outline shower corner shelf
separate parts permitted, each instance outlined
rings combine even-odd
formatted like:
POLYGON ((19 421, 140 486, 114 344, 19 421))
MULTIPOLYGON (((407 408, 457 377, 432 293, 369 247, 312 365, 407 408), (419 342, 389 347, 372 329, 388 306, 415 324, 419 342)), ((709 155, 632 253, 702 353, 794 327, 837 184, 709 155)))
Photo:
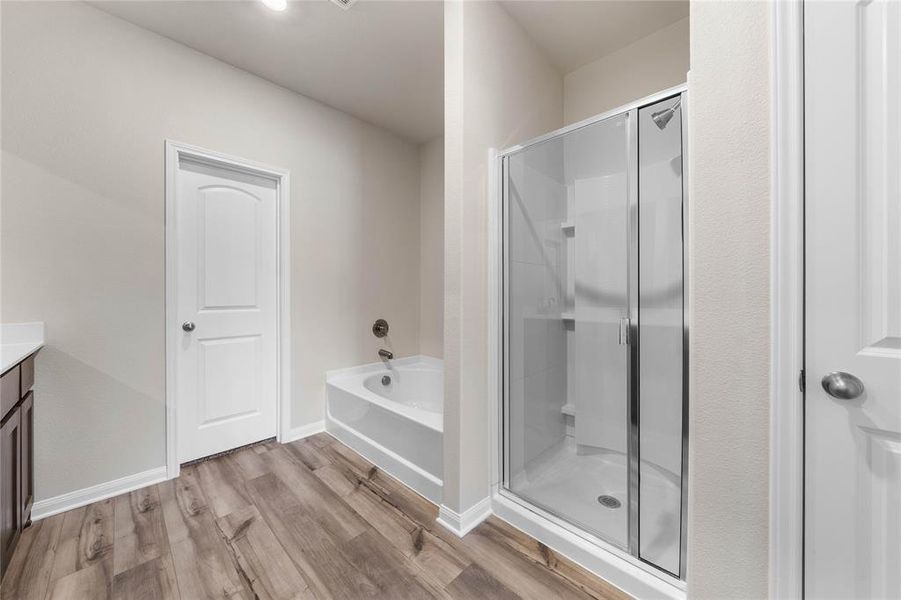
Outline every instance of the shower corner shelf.
POLYGON ((575 314, 572 312, 564 312, 562 313, 561 314, 561 319, 565 321, 575 321, 575 314))
POLYGON ((562 222, 560 225, 562 231, 571 235, 574 235, 575 231, 575 224, 570 221, 562 222))

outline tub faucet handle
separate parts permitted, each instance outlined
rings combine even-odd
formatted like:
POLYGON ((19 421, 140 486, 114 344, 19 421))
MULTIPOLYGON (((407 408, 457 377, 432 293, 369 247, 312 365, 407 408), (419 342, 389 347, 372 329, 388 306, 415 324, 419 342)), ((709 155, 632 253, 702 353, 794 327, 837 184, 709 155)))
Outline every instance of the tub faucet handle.
POLYGON ((385 319, 379 318, 374 323, 372 327, 372 331, 376 338, 381 338, 387 336, 389 329, 389 324, 385 319))

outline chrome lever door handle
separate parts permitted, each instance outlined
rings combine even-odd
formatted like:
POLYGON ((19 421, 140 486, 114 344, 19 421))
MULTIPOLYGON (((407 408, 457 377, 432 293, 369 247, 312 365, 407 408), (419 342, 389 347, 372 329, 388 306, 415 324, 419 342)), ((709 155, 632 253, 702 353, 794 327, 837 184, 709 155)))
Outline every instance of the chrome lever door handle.
POLYGON ((186 332, 190 332, 194 331, 196 327, 194 323, 189 321, 188 322, 184 322, 182 325, 182 329, 186 332))
POLYGON ((837 399, 846 400, 856 399, 864 393, 865 387, 862 381, 854 375, 844 372, 833 372, 824 376, 821 381, 823 389, 831 396, 837 399))

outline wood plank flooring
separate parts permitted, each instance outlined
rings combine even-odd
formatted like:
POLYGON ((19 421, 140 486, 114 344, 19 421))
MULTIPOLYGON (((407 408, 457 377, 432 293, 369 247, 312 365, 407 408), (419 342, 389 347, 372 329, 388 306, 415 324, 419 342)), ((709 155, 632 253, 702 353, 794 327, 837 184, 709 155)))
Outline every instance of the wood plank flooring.
POLYGON ((183 468, 179 478, 38 521, 23 533, 0 590, 3 599, 203 599, 207 598, 338 599, 378 598, 393 599, 524 599, 623 600, 629 597, 523 533, 492 516, 461 540, 436 523, 437 508, 325 433, 284 445, 269 442, 183 468))

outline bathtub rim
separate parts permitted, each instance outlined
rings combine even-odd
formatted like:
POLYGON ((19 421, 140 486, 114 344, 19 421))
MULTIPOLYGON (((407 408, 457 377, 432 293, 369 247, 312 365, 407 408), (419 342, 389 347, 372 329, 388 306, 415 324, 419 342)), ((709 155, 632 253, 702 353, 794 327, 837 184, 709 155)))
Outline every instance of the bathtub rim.
MULTIPOLYGON (((386 368, 385 361, 378 361, 355 366, 329 370, 325 372, 327 381, 337 381, 357 375, 370 374, 377 372, 386 368)), ((390 361, 393 365, 400 366, 412 366, 420 364, 426 366, 443 370, 443 360, 438 358, 426 355, 412 355, 396 359, 390 361)))
MULTIPOLYGON (((360 397, 366 401, 376 405, 384 409, 416 422, 443 435, 443 413, 444 399, 442 394, 442 412, 435 412, 394 401, 371 391, 364 386, 364 381, 368 376, 381 372, 390 371, 383 361, 351 367, 326 371, 326 384, 360 397)), ((439 370, 443 373, 443 360, 425 355, 415 355, 390 361, 393 367, 423 367, 428 369, 439 370)))

